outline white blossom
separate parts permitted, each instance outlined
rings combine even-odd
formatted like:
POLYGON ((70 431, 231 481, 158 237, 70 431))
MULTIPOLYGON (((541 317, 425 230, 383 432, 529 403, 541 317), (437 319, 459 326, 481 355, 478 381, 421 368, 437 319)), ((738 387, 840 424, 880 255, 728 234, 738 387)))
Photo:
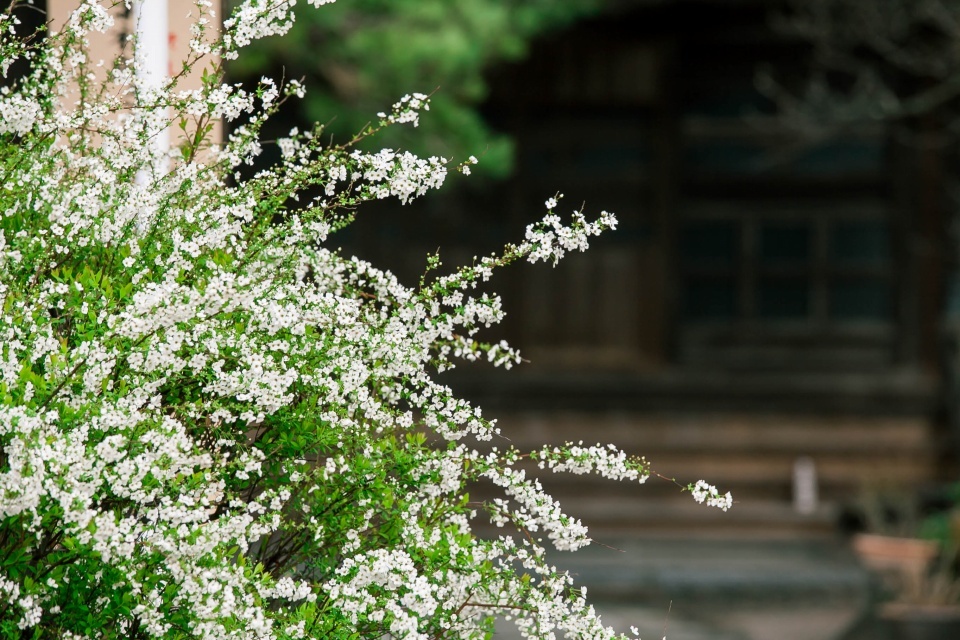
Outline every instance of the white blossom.
MULTIPOLYGON (((215 11, 212 0, 193 2, 189 67, 209 72, 202 89, 145 86, 136 61, 119 59, 111 69, 89 59, 89 36, 112 25, 106 3, 84 0, 59 34, 49 34, 35 51, 23 45, 8 15, 0 16, 0 69, 27 58, 32 69, 20 83, 0 89, 0 142, 4 155, 0 193, 0 533, 13 547, 0 577, 0 604, 17 628, 34 635, 62 629, 63 638, 84 637, 69 617, 80 601, 105 635, 122 637, 135 627, 148 637, 265 639, 283 637, 484 638, 482 620, 507 613, 524 636, 618 637, 572 589, 573 578, 549 565, 537 532, 565 551, 590 543, 587 526, 567 514, 520 462, 531 459, 545 472, 587 473, 641 483, 650 473, 646 462, 610 446, 573 444, 526 453, 472 448, 501 436, 498 424, 442 383, 436 374, 466 359, 510 368, 521 360, 508 342, 479 340, 479 332, 503 321, 501 298, 474 290, 498 269, 518 260, 554 262, 617 223, 612 213, 591 222, 579 211, 565 224, 554 211, 560 195, 545 202, 549 212, 518 244, 410 288, 388 272, 332 248, 336 233, 356 205, 387 197, 405 204, 444 184, 449 161, 395 150, 364 151, 295 129, 277 142, 282 159, 248 179, 238 172, 262 151, 261 130, 283 97, 303 97, 303 86, 264 78, 252 89, 223 82, 219 59, 233 60, 250 41, 287 32, 295 20, 294 0, 245 0, 224 20, 222 38, 208 28, 215 11), (468 502, 468 482, 492 481, 500 495, 483 504, 468 502), (203 122, 232 121, 226 141, 203 140, 203 122), (175 150, 160 150, 153 139, 166 129, 183 132, 175 150), (503 528, 499 539, 482 539, 472 529, 479 518, 503 528), (287 204, 308 193, 320 195, 293 208, 287 204)), ((430 97, 414 92, 402 98, 364 136, 391 125, 418 124, 430 97)), ((733 500, 702 481, 691 490, 695 499, 726 510, 733 500)), ((474 156, 454 168, 468 174, 474 156)))

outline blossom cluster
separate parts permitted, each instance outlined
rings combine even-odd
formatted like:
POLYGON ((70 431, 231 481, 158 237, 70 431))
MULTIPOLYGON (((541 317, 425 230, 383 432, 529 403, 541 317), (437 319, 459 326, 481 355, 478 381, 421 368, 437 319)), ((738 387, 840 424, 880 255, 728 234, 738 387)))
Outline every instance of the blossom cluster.
MULTIPOLYGON (((508 616, 526 637, 613 637, 567 575, 547 563, 538 530, 562 550, 590 543, 586 526, 571 518, 519 464, 528 458, 555 472, 589 473, 641 483, 649 473, 646 463, 610 447, 575 445, 525 454, 512 450, 480 453, 471 445, 499 437, 497 424, 437 379, 458 360, 485 360, 508 368, 520 357, 506 342, 483 343, 477 333, 504 318, 499 297, 473 290, 496 270, 519 260, 554 262, 617 223, 610 213, 590 222, 578 211, 567 225, 552 210, 518 244, 410 288, 374 265, 331 248, 329 238, 351 221, 359 205, 383 197, 406 203, 442 185, 452 162, 393 150, 359 151, 355 144, 388 126, 416 125, 430 98, 413 93, 352 140, 335 145, 315 128, 279 141, 282 159, 246 179, 239 170, 262 152, 261 129, 285 98, 303 96, 303 85, 263 79, 254 89, 224 83, 221 62, 255 39, 284 33, 294 21, 294 0, 240 1, 216 37, 209 27, 213 3, 197 0, 188 69, 204 72, 201 89, 182 88, 182 74, 157 87, 144 82, 139 52, 111 63, 91 59, 87 42, 111 26, 110 3, 84 0, 58 34, 21 34, 12 10, 0 15, 0 58, 7 85, 0 93, 0 623, 0 636, 80 638, 486 638, 495 615, 508 616), (478 505, 467 498, 467 484, 489 480, 503 496, 478 505), (491 540, 473 532, 478 519, 502 526, 503 534, 491 540), (171 149, 154 144, 167 129, 181 131, 171 149), (230 126, 226 141, 209 139, 218 118, 230 126), (27 71, 8 76, 15 60, 27 71)), ((723 496, 698 485, 693 497, 723 506, 723 496)), ((468 174, 473 158, 453 167, 468 174)))
POLYGON ((720 496, 719 489, 703 480, 699 480, 689 489, 693 498, 699 503, 705 503, 709 506, 717 507, 724 511, 728 510, 733 504, 732 494, 729 492, 720 496))

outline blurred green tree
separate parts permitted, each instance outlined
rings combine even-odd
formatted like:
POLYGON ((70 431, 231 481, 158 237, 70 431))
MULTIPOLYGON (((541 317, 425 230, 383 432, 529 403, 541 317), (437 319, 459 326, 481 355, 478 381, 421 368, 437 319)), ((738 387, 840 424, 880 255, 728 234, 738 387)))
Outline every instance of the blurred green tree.
POLYGON ((492 63, 521 59, 533 37, 594 12, 602 0, 358 0, 338 2, 322 11, 302 13, 288 36, 259 41, 241 62, 231 63, 229 73, 236 79, 254 79, 280 71, 287 79, 306 77, 310 92, 297 104, 295 118, 305 123, 326 122, 325 132, 338 140, 347 139, 405 94, 416 91, 433 94, 430 119, 425 119, 417 131, 397 126, 378 139, 377 144, 409 150, 421 155, 440 155, 461 160, 473 154, 483 157, 477 171, 493 177, 503 177, 511 170, 512 144, 508 137, 493 130, 477 110, 487 91, 483 73, 492 63))

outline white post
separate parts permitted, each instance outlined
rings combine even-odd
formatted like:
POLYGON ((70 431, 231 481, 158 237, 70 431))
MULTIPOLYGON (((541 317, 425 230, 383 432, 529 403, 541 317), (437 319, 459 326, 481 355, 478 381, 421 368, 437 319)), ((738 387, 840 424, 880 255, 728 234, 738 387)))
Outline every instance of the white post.
POLYGON ((795 512, 805 515, 810 515, 816 512, 818 507, 818 484, 816 467, 812 458, 804 456, 795 460, 793 472, 793 499, 795 512))
MULTIPOLYGON (((170 59, 170 40, 168 0, 135 0, 133 4, 133 23, 138 45, 137 58, 137 71, 140 76, 143 86, 151 88, 160 88, 169 77, 170 59)), ((156 147, 162 153, 166 153, 170 147, 170 132, 166 129, 157 136, 156 147)))

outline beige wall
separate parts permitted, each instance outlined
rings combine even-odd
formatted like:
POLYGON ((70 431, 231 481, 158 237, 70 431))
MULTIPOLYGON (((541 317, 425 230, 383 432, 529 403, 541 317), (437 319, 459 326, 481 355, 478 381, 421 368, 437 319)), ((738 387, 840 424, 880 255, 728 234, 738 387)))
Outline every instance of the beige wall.
MULTIPOLYGON (((190 26, 197 13, 197 8, 192 0, 168 0, 169 50, 169 64, 168 72, 171 76, 180 71, 184 62, 189 54, 190 26), (192 13, 193 18, 187 16, 192 13)), ((125 6, 121 3, 111 9, 116 23, 112 30, 105 34, 92 34, 90 40, 90 57, 94 62, 103 60, 108 63, 122 53, 121 43, 124 35, 132 32, 134 27, 132 17, 126 16, 125 6)), ((48 0, 48 17, 51 30, 58 31, 65 23, 69 14, 79 5, 79 0, 48 0)), ((178 84, 178 90, 200 89, 203 69, 210 67, 212 60, 195 66, 189 75, 185 76, 178 84)), ((208 32, 208 39, 215 37, 219 30, 222 18, 218 5, 215 17, 211 22, 208 32)), ((211 139, 218 141, 222 139, 222 127, 218 124, 211 139)), ((113 2, 100 2, 106 6, 113 2)), ((129 45, 125 53, 130 54, 129 45)))

